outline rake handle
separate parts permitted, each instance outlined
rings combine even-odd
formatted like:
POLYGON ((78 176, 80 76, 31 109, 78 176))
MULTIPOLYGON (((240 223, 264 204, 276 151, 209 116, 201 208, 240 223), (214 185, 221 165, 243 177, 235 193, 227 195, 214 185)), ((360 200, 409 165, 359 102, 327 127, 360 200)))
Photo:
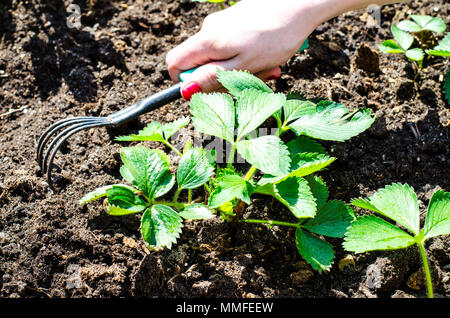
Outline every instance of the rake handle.
POLYGON ((159 108, 172 102, 182 97, 180 90, 182 83, 179 83, 152 95, 128 107, 114 113, 108 116, 109 120, 115 125, 124 123, 136 117, 154 110, 159 108))

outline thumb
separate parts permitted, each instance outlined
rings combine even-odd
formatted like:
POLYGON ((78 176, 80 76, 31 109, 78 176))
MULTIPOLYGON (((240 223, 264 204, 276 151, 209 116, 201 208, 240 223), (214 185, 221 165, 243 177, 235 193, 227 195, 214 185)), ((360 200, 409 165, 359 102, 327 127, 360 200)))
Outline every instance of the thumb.
POLYGON ((231 70, 238 66, 238 63, 232 59, 230 60, 220 61, 216 61, 203 65, 199 67, 190 75, 186 82, 182 85, 181 92, 184 99, 189 100, 194 93, 201 92, 209 93, 218 90, 221 86, 217 79, 217 69, 226 70, 231 70))

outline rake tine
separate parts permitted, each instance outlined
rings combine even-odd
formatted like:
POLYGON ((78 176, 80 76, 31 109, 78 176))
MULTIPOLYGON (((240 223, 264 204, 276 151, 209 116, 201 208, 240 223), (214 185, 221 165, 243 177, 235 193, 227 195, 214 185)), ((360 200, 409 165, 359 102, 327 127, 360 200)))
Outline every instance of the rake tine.
POLYGON ((53 160, 58 150, 63 143, 71 136, 79 131, 101 126, 107 125, 107 122, 103 121, 99 121, 96 123, 92 123, 87 125, 83 124, 77 125, 65 130, 55 137, 55 138, 49 146, 45 154, 43 163, 44 171, 46 170, 47 174, 47 181, 51 189, 54 190, 53 184, 51 176, 53 160), (54 146, 57 140, 59 140, 55 147, 54 146), (53 151, 52 151, 50 155, 50 151, 53 147, 53 151), (48 163, 46 166, 45 164, 47 161, 48 158, 48 163))
POLYGON ((38 162, 43 172, 47 169, 45 164, 48 154, 47 154, 59 139, 72 130, 81 127, 92 124, 103 123, 103 121, 99 121, 99 118, 92 118, 92 117, 88 120, 86 119, 82 121, 78 121, 74 126, 73 122, 68 122, 56 127, 50 131, 51 133, 45 138, 44 142, 40 145, 41 147, 38 153, 38 162), (42 159, 42 153, 49 138, 62 128, 67 127, 65 126, 70 126, 57 134, 47 148, 47 152, 42 159))
POLYGON ((38 140, 37 151, 37 160, 42 172, 47 175, 47 181, 51 189, 55 190, 53 186, 51 175, 53 165, 53 161, 56 154, 61 145, 72 135, 82 130, 103 126, 116 126, 124 123, 143 114, 159 108, 182 97, 180 89, 182 84, 181 82, 150 96, 126 108, 120 110, 106 117, 89 117, 85 116, 69 118, 58 121, 45 130, 38 140), (53 136, 53 139, 47 147, 47 144, 53 136))
MULTIPOLYGON (((90 128, 91 125, 98 126, 102 126, 106 124, 101 118, 91 118, 91 119, 68 127, 60 132, 56 135, 48 146, 46 151, 41 161, 41 169, 44 173, 46 171, 48 166, 46 163, 49 155, 56 144, 57 144, 56 151, 62 144, 60 141, 57 145, 58 140, 66 136, 70 136, 77 132, 81 130, 90 128)), ((67 138, 62 139, 66 140, 67 138)))
POLYGON ((62 120, 59 121, 50 126, 40 137, 38 141, 37 150, 37 159, 39 166, 41 166, 42 154, 44 149, 47 142, 51 137, 53 135, 60 129, 72 124, 89 122, 93 120, 93 119, 96 120, 98 118, 88 117, 73 117, 75 118, 70 118, 62 120))

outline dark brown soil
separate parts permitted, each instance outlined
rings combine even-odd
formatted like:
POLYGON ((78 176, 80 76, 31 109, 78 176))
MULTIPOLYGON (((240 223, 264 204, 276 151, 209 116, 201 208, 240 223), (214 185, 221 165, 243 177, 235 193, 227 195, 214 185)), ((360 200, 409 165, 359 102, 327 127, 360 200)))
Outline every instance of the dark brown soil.
MULTIPOLYGON (((320 275, 311 269, 296 252, 293 231, 287 228, 228 224, 218 219, 186 223, 181 237, 172 249, 156 253, 147 249, 139 234, 139 216, 115 217, 107 215, 99 202, 85 206, 77 205, 81 196, 99 186, 121 181, 119 150, 122 145, 114 141, 114 137, 142 127, 153 119, 166 123, 189 113, 188 102, 174 102, 123 127, 112 129, 94 129, 74 135, 56 158, 56 184, 63 189, 56 194, 50 191, 34 159, 36 140, 48 125, 67 116, 98 116, 107 115, 171 85, 164 61, 167 52, 196 31, 205 15, 219 9, 214 5, 180 1, 131 0, 125 1, 73 0, 81 9, 81 28, 69 28, 67 24, 69 0, 26 1, 2 0, 0 9, 0 297, 138 297, 328 297, 332 298, 399 297, 426 297, 420 276, 421 261, 416 247, 392 252, 375 252, 356 255, 346 253, 341 246, 342 240, 332 240, 337 255, 331 272, 320 275)), ((443 75, 449 67, 449 62, 439 58, 429 61, 416 83, 411 65, 400 55, 378 55, 377 44, 390 37, 389 26, 412 13, 439 16, 449 21, 450 4, 444 0, 436 0, 382 7, 380 27, 364 11, 348 13, 320 26, 310 37, 310 49, 292 58, 283 69, 283 76, 271 85, 279 92, 298 90, 310 97, 327 97, 351 107, 370 107, 378 118, 369 130, 345 143, 324 143, 329 152, 339 159, 322 175, 329 186, 331 197, 349 202, 353 197, 369 195, 379 188, 394 182, 408 183, 416 189, 423 215, 432 193, 438 189, 450 190, 449 165, 449 110, 443 95, 443 75)), ((432 266, 435 270, 436 297, 450 296, 450 263, 449 236, 431 239, 427 245, 432 266)), ((245 215, 289 220, 289 213, 280 204, 259 196, 245 211, 245 215)))

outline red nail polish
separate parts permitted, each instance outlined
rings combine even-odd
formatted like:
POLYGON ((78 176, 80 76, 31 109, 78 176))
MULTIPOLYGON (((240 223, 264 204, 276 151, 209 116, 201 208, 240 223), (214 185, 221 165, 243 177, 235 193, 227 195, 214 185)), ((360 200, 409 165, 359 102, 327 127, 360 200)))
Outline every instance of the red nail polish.
POLYGON ((181 92, 182 96, 184 99, 189 101, 194 94, 197 93, 201 92, 201 89, 198 83, 191 83, 189 84, 183 88, 181 92))

